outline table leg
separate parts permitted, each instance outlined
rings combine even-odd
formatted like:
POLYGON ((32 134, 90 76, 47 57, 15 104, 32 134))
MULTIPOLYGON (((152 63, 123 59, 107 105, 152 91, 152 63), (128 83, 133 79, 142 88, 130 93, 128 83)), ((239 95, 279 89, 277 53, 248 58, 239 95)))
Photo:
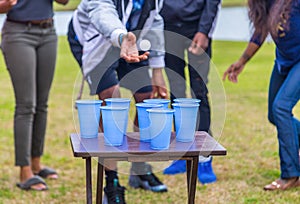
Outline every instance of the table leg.
POLYGON ((92 175, 91 162, 91 157, 88 157, 83 159, 86 159, 86 196, 87 204, 92 204, 92 178, 91 173, 92 175))
POLYGON ((103 165, 104 163, 104 159, 98 158, 98 164, 97 181, 97 188, 96 203, 98 204, 102 204, 102 200, 103 188, 103 172, 104 168, 103 165))
POLYGON ((190 159, 187 159, 186 162, 186 172, 187 186, 187 190, 189 196, 190 188, 190 177, 192 162, 190 159))
POLYGON ((197 176, 198 166, 199 158, 198 156, 194 156, 193 158, 192 156, 192 161, 187 160, 187 174, 188 184, 187 182, 188 188, 188 204, 194 204, 195 200, 196 187, 197 183, 197 176))

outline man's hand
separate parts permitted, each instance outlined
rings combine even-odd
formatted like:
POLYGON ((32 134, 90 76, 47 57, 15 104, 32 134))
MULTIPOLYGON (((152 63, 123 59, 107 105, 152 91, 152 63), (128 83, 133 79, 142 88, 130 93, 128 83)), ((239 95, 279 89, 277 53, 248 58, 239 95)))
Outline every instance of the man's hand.
POLYGON ((197 32, 194 37, 192 42, 188 50, 192 53, 196 55, 200 55, 207 49, 209 41, 208 36, 200 32, 197 32))
POLYGON ((167 91, 165 82, 163 76, 162 72, 163 68, 153 68, 152 77, 152 84, 153 90, 151 96, 151 98, 163 98, 163 99, 167 98, 167 91))
POLYGON ((128 32, 125 36, 124 34, 121 44, 121 45, 120 57, 126 60, 125 61, 129 63, 134 63, 142 61, 148 59, 149 53, 150 52, 145 52, 144 54, 140 55, 139 54, 136 43, 136 37, 132 32, 128 32))
POLYGON ((0 13, 7 13, 17 2, 17 0, 0 0, 0 13))

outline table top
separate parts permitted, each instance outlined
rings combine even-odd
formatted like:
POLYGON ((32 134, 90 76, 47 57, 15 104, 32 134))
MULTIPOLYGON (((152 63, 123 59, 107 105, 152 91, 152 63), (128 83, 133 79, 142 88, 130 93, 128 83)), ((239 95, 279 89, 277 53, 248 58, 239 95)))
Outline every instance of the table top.
POLYGON ((139 141, 139 132, 128 132, 124 137, 124 141, 122 145, 117 147, 104 145, 104 137, 103 133, 99 133, 97 138, 81 138, 80 134, 72 133, 70 137, 71 144, 74 156, 77 157, 91 157, 114 158, 128 158, 130 157, 138 159, 138 158, 147 157, 152 158, 157 161, 159 157, 161 158, 165 157, 165 161, 171 158, 185 157, 189 157, 199 155, 207 156, 212 155, 217 156, 226 155, 227 153, 226 149, 207 133, 202 131, 195 131, 195 140, 192 142, 180 142, 176 141, 174 132, 172 132, 171 137, 170 145, 169 149, 165 150, 155 150, 150 148, 150 143, 144 142, 139 141))

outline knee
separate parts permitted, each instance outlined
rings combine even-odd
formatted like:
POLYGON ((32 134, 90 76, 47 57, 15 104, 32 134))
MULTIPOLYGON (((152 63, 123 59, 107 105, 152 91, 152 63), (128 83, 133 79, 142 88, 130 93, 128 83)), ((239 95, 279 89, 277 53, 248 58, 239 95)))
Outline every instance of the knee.
POLYGON ((18 104, 16 105, 16 109, 15 111, 16 115, 30 115, 35 114, 35 105, 30 103, 25 103, 27 104, 18 104))
POLYGON ((42 103, 44 104, 38 104, 35 109, 35 112, 40 113, 46 113, 48 108, 48 107, 47 103, 42 103))
POLYGON ((287 117, 292 115, 292 109, 289 108, 289 104, 282 100, 275 100, 271 108, 271 113, 269 113, 268 117, 270 122, 274 124, 276 124, 276 122, 282 118, 287 117))

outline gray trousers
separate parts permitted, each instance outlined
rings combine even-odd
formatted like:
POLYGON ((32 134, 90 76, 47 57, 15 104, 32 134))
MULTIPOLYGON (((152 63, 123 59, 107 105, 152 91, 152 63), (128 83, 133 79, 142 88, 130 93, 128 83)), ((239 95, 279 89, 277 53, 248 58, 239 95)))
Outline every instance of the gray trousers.
POLYGON ((57 35, 54 27, 46 28, 42 28, 37 25, 29 25, 6 21, 3 26, 2 31, 2 41, 1 46, 7 68, 9 72, 14 90, 15 98, 14 131, 15 153, 15 162, 16 166, 25 166, 30 165, 30 161, 32 157, 38 157, 42 156, 43 152, 47 119, 47 105, 50 88, 53 80, 56 60, 57 44, 57 35))

